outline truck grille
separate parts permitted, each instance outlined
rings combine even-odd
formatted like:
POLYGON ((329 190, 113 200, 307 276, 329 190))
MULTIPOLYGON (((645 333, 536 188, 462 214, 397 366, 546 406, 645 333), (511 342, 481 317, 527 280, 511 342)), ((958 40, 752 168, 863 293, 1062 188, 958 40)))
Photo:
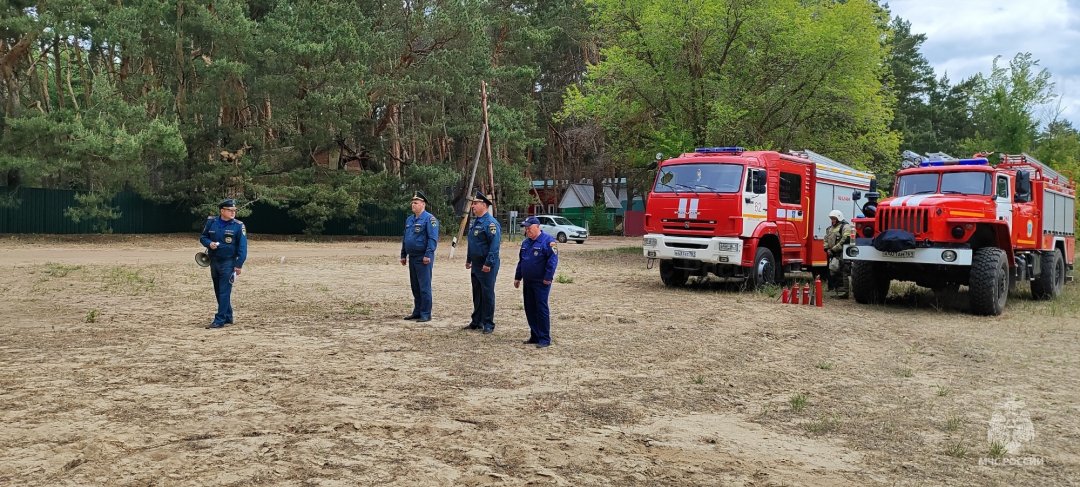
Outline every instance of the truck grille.
POLYGON ((711 233, 715 231, 716 225, 716 221, 712 220, 676 219, 661 219, 664 231, 687 232, 702 232, 711 233))
POLYGON ((877 233, 892 229, 901 229, 916 235, 924 233, 928 230, 928 220, 929 214, 928 209, 915 207, 911 208, 907 207, 900 207, 896 208, 888 207, 878 209, 877 218, 877 233))

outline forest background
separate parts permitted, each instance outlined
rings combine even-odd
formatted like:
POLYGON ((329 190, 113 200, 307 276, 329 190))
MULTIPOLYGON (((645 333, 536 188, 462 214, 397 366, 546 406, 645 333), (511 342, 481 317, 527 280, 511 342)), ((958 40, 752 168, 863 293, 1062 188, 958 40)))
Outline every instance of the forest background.
POLYGON ((649 190, 655 153, 674 155, 697 146, 738 145, 755 149, 809 149, 875 174, 887 189, 904 149, 967 156, 976 152, 1029 153, 1075 180, 1080 174, 1080 133, 1052 107, 1059 98, 1049 74, 1029 52, 994 61, 988 72, 955 82, 934 72, 919 48, 927 38, 872 0, 534 0, 402 0, 394 2, 359 0, 4 0, 0 20, 0 206, 19 206, 18 187, 79 190, 68 219, 97 222, 104 231, 119 215, 112 198, 122 192, 134 192, 148 200, 182 205, 194 215, 214 214, 215 203, 226 196, 276 206, 305 223, 305 232, 320 233, 328 220, 361 220, 372 207, 402 210, 415 188, 428 194, 433 212, 444 221, 463 211, 473 159, 482 141, 481 81, 486 83, 491 172, 483 162, 476 181, 506 209, 530 203, 530 181, 627 178, 630 196, 649 190))

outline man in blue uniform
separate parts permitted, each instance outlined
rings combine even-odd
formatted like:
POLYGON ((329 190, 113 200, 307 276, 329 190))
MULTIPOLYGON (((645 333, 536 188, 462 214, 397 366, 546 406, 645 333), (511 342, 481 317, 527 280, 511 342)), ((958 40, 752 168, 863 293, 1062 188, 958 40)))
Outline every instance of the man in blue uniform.
POLYGON ((463 329, 482 329, 484 334, 492 334, 495 326, 493 320, 495 305, 495 283, 500 264, 499 249, 501 238, 501 226, 489 212, 492 203, 489 198, 478 191, 472 201, 471 210, 476 218, 468 231, 468 252, 465 267, 471 270, 472 294, 474 307, 470 324, 463 329))
POLYGON ((411 203, 412 214, 408 217, 405 226, 400 261, 403 266, 408 262, 411 288, 414 299, 414 306, 410 315, 404 317, 405 320, 415 320, 419 322, 427 322, 431 320, 432 304, 432 273, 439 234, 438 220, 426 210, 426 197, 421 191, 415 191, 411 203))
POLYGON ((556 240, 548 234, 541 232, 540 221, 535 217, 528 217, 520 225, 525 228, 525 237, 520 250, 520 257, 515 274, 514 287, 518 288, 524 280, 523 296, 525 312, 530 330, 530 338, 522 343, 526 344, 535 344, 538 349, 550 346, 550 317, 548 301, 551 286, 558 263, 558 250, 556 240))
POLYGON ((247 253, 246 226, 234 217, 237 210, 234 199, 226 199, 219 204, 219 217, 208 217, 200 237, 201 244, 208 249, 210 267, 218 308, 213 320, 206 328, 217 329, 233 323, 233 310, 231 304, 231 293, 234 279, 241 274, 247 253))

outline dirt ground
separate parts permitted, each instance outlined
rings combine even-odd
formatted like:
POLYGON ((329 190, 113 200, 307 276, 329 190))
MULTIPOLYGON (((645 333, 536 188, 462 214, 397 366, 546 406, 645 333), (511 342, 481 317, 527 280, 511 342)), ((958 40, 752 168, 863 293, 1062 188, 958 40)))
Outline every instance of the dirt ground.
POLYGON ((496 332, 486 336, 462 330, 472 310, 468 278, 461 254, 451 261, 448 238, 442 241, 434 269, 434 320, 424 325, 400 320, 411 308, 407 269, 398 264, 399 243, 384 240, 322 241, 251 236, 249 260, 233 294, 237 325, 206 331, 215 307, 208 270, 195 265, 195 235, 172 236, 1 237, 0 248, 0 485, 1067 485, 1080 483, 1080 285, 1073 282, 1058 302, 1032 302, 1022 287, 999 318, 963 314, 965 291, 948 303, 915 288, 894 284, 888 305, 870 307, 830 298, 822 309, 779 304, 777 289, 748 293, 710 282, 669 290, 645 264, 638 239, 603 238, 560 246, 559 280, 552 291, 553 346, 543 351, 520 343, 528 334, 519 290, 512 287, 516 243, 506 243, 497 288, 496 332), (1022 448, 1008 453, 987 432, 1005 414, 1022 448))

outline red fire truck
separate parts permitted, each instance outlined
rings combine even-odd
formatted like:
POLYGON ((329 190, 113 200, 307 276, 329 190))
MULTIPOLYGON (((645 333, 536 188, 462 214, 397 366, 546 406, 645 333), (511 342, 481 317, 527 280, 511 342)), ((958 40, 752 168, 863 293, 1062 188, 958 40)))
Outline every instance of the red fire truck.
POLYGON ((684 285, 690 276, 716 275, 723 278, 744 280, 748 288, 779 282, 785 271, 825 270, 827 260, 822 241, 830 222, 827 213, 838 208, 849 218, 860 207, 858 202, 870 188, 872 176, 808 150, 789 154, 772 151, 748 151, 739 147, 712 147, 699 149, 659 163, 654 184, 646 202, 643 249, 651 267, 658 259, 661 279, 666 286, 684 285))
POLYGON ((999 164, 991 165, 983 154, 962 161, 940 153, 932 159, 906 151, 905 168, 897 173, 892 197, 882 200, 876 209, 864 208, 865 218, 853 220, 858 239, 844 250, 846 258, 852 260, 853 295, 859 303, 879 303, 885 300, 892 280, 908 281, 939 291, 955 291, 961 284, 969 287, 970 311, 981 316, 1002 314, 1010 289, 1019 281, 1030 281, 1031 293, 1037 299, 1051 299, 1059 295, 1073 265, 1075 249, 1075 184, 1029 155, 1003 155, 999 164))

